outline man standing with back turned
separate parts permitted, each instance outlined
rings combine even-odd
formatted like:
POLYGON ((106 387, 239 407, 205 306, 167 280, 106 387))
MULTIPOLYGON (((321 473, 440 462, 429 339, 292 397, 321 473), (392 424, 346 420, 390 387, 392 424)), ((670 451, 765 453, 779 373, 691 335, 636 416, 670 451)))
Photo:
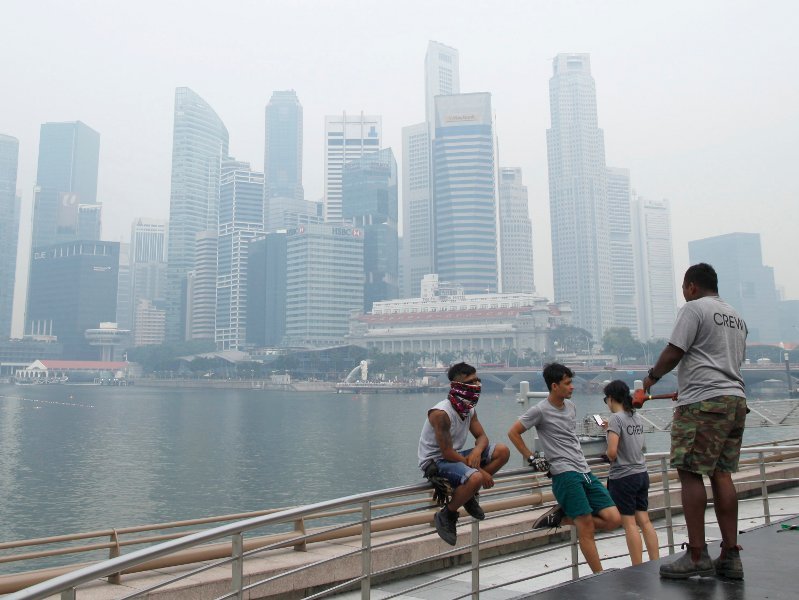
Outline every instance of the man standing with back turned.
POLYGON ((659 568, 661 577, 675 579, 716 574, 733 579, 743 579, 743 571, 737 539, 738 499, 731 473, 737 471, 747 410, 743 379, 739 368, 744 359, 747 330, 746 324, 733 308, 718 297, 718 277, 712 266, 701 262, 688 268, 681 288, 686 302, 679 312, 668 344, 643 382, 644 389, 648 389, 678 364, 678 400, 671 431, 671 467, 677 468, 682 488, 682 503, 688 531, 688 551, 678 559, 659 568), (714 507, 722 537, 721 553, 718 559, 711 560, 707 549, 704 518, 707 499, 702 475, 709 476, 714 499, 714 507))

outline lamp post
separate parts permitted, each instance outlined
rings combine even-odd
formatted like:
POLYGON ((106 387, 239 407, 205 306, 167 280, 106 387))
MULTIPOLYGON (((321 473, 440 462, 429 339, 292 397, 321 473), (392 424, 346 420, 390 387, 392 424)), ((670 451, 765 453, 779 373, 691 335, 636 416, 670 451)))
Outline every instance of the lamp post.
POLYGON ((785 351, 783 355, 785 365, 787 385, 788 387, 788 398, 792 398, 794 394, 793 393, 793 388, 791 375, 790 368, 790 364, 789 360, 790 356, 789 352, 785 351))

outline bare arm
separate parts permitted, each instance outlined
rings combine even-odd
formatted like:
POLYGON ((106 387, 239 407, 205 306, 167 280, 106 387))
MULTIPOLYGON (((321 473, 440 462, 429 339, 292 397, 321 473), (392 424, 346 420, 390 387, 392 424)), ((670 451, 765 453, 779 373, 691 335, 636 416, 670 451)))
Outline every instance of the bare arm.
POLYGON ((467 459, 453 448, 450 427, 450 420, 448 415, 442 410, 431 410, 427 418, 434 430, 437 442, 442 453, 443 459, 452 462, 460 462, 467 463, 467 459))
POLYGON ((607 437, 607 449, 606 454, 610 461, 615 461, 618 453, 619 435, 613 431, 609 431, 607 437))
MULTIPOLYGON (((676 367, 684 355, 684 351, 676 346, 668 343, 661 353, 652 371, 659 379, 676 367)), ((649 389, 657 382, 648 375, 643 382, 643 386, 645 390, 649 389)))
POLYGON ((520 421, 516 421, 508 432, 508 436, 513 445, 523 456, 525 460, 534 453, 527 447, 524 441, 522 435, 526 430, 520 421))

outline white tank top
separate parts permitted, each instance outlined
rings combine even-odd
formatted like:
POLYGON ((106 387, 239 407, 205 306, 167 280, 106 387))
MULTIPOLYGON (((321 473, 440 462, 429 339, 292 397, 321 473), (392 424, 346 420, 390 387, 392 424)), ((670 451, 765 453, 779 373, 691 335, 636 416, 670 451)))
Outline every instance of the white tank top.
MULTIPOLYGON (((428 411, 428 415, 433 410, 442 410, 448 414, 450 421, 450 432, 453 448, 457 451, 464 449, 468 438, 472 418, 475 413, 474 407, 470 410, 466 418, 462 419, 448 399, 438 403, 428 411)), ((442 460, 443 456, 436 437, 435 431, 428 418, 426 417, 422 430, 418 448, 419 467, 423 470, 432 461, 442 460)))

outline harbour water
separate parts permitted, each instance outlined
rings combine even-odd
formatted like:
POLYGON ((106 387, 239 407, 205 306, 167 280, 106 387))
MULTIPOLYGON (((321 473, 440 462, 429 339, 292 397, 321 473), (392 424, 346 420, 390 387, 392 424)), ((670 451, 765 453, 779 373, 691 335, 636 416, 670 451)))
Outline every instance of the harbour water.
MULTIPOLYGON (((52 385, 32 386, 0 385, 0 541, 6 541, 303 504, 370 490, 414 483, 422 479, 416 465, 417 442, 426 409, 442 398, 444 394, 364 395, 233 390, 178 389, 52 385)), ((511 394, 483 394, 478 405, 479 417, 491 439, 507 443, 506 430, 524 409, 511 394)), ((753 429, 747 432, 748 443, 799 436, 797 427, 753 429)), ((605 411, 600 395, 574 395, 580 415, 605 411)), ((648 446, 651 451, 667 449, 667 434, 649 434, 648 446)), ((510 465, 521 466, 522 460, 514 452, 510 465)))

